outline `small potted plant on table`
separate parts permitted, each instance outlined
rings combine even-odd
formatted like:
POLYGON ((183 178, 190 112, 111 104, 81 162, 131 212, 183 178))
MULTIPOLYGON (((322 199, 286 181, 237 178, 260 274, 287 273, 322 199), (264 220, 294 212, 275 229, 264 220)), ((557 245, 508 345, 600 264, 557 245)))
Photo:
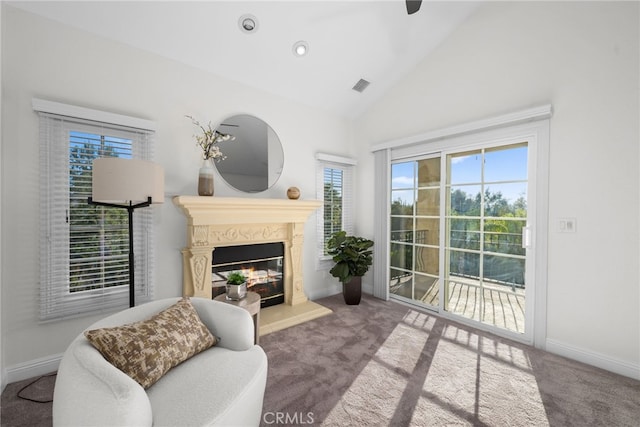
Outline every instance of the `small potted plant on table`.
POLYGON ((229 300, 240 300, 246 297, 247 291, 247 278, 242 272, 238 271, 234 271, 229 274, 227 278, 226 289, 226 298, 229 300))
POLYGON ((359 304, 361 297, 361 281, 362 277, 368 270, 372 263, 372 250, 370 250, 374 243, 373 241, 365 238, 354 236, 348 236, 345 231, 340 231, 333 234, 327 243, 328 254, 332 256, 335 263, 336 263, 330 272, 334 277, 338 278, 343 285, 343 294, 346 304, 351 305, 355 305, 359 304))

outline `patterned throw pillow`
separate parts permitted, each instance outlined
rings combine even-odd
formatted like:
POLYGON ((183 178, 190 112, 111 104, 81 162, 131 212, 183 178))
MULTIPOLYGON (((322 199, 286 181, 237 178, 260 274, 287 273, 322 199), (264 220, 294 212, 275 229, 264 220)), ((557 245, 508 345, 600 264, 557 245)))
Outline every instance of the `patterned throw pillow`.
POLYGON ((120 326, 85 331, 84 335, 106 360, 138 382, 146 390, 172 368, 200 352, 218 343, 218 341, 201 321, 189 298, 183 298, 174 305, 146 320, 120 326))

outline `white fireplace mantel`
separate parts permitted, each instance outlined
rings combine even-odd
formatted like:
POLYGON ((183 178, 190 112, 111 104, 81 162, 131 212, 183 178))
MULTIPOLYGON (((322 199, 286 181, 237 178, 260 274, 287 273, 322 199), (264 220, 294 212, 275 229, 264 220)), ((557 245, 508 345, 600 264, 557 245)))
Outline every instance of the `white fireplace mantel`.
POLYGON ((304 292, 303 269, 303 253, 304 225, 310 215, 321 206, 322 201, 310 200, 176 196, 172 199, 176 206, 180 207, 187 218, 187 247, 183 249, 183 295, 208 298, 212 298, 211 275, 212 258, 216 247, 246 245, 259 243, 282 242, 284 246, 284 284, 285 304, 265 308, 261 312, 260 334, 264 334, 330 313, 329 309, 309 301, 304 292))

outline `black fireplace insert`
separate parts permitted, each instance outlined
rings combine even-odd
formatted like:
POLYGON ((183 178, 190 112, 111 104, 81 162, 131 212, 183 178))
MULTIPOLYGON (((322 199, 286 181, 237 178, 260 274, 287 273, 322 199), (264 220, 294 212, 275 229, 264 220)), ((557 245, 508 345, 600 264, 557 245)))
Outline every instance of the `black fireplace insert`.
POLYGON ((284 303, 284 282, 283 278, 284 258, 284 244, 280 242, 270 243, 223 247, 218 247, 213 251, 212 274, 212 294, 214 298, 225 292, 226 277, 233 271, 240 271, 248 277, 247 284, 248 290, 258 293, 261 297, 261 308, 284 303))

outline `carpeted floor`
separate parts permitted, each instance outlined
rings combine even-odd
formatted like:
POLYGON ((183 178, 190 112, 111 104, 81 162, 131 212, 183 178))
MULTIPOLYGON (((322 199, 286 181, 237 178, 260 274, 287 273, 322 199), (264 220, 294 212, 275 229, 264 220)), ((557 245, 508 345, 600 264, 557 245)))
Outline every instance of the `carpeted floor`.
POLYGON ((55 381, 55 372, 47 375, 13 383, 7 385, 2 393, 0 405, 0 421, 2 427, 29 427, 52 426, 52 415, 51 417, 53 392, 55 381))
POLYGON ((278 419, 292 423, 334 426, 433 426, 456 425, 495 426, 638 426, 640 422, 640 382, 503 339, 396 303, 365 296, 359 306, 346 306, 339 295, 317 301, 335 311, 331 315, 262 337, 261 344, 269 356, 270 366, 263 412, 263 426, 272 425, 278 419))
MULTIPOLYGON (((359 306, 347 306, 339 295, 316 301, 334 310, 333 314, 290 328, 261 337, 261 344, 269 357, 269 372, 261 425, 372 426, 433 426, 456 425, 493 426, 637 426, 640 419, 640 382, 490 335, 393 302, 386 302, 365 296, 359 306)), ((37 403, 17 398, 17 392, 33 379, 8 385, 2 395, 0 414, 3 426, 51 426, 51 403, 37 403)), ((38 400, 51 398, 54 377, 44 377, 22 392, 22 396, 38 400)))

